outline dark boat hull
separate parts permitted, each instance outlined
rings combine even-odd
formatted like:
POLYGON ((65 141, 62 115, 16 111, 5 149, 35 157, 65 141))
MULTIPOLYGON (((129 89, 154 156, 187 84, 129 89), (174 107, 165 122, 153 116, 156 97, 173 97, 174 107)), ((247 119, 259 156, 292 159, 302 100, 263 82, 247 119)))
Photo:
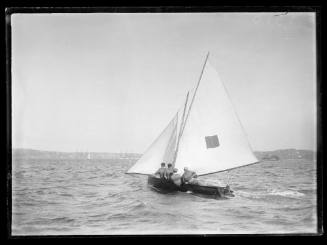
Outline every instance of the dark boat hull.
POLYGON ((230 197, 234 196, 233 191, 228 188, 224 187, 214 186, 204 186, 192 184, 183 184, 180 186, 175 185, 173 182, 155 177, 149 176, 148 179, 148 184, 157 189, 164 192, 173 192, 177 191, 186 192, 190 192, 197 195, 202 195, 206 197, 217 198, 221 198, 230 197))
POLYGON ((179 191, 180 189, 179 187, 172 182, 162 179, 150 176, 148 178, 148 184, 159 190, 169 192, 179 191))

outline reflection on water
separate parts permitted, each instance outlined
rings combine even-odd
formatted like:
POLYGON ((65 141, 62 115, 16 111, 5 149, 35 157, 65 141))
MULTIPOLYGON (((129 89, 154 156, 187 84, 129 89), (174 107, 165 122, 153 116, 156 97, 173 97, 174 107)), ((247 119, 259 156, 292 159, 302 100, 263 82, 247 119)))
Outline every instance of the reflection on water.
POLYGON ((316 232, 316 192, 315 163, 303 160, 294 160, 267 162, 233 170, 228 173, 220 173, 202 177, 208 182, 225 185, 227 180, 236 195, 232 199, 220 200, 204 198, 187 193, 180 193, 162 194, 152 190, 147 184, 147 177, 127 175, 123 173, 133 164, 135 160, 71 160, 53 159, 49 160, 13 159, 12 197, 12 235, 78 234, 132 234, 221 233, 283 233, 316 232))

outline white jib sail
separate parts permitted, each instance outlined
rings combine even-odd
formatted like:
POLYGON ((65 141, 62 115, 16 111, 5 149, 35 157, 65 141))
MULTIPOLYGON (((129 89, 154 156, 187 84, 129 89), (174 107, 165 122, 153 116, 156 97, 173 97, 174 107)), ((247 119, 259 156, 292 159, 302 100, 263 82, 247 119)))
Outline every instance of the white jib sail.
POLYGON ((165 129, 146 151, 142 156, 127 172, 128 173, 146 174, 147 175, 153 174, 159 169, 162 162, 168 163, 172 163, 174 156, 176 145, 177 134, 177 130, 178 114, 173 118, 165 129))
POLYGON ((246 138, 241 125, 223 85, 216 71, 211 65, 207 63, 204 69, 202 77, 189 115, 185 123, 185 127, 179 143, 179 147, 175 164, 175 166, 180 174, 185 166, 194 171, 199 175, 207 174, 221 171, 253 163, 258 162, 257 158, 254 155, 246 138))

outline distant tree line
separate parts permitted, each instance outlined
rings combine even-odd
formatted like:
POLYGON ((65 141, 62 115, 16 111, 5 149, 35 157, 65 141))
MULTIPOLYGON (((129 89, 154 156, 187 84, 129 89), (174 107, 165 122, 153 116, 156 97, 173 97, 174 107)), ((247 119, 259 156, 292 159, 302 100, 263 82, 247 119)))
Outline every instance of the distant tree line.
POLYGON ((276 161, 286 159, 298 159, 313 160, 317 157, 316 156, 314 151, 306 150, 286 149, 281 150, 271 151, 255 152, 255 154, 259 160, 271 160, 276 161))

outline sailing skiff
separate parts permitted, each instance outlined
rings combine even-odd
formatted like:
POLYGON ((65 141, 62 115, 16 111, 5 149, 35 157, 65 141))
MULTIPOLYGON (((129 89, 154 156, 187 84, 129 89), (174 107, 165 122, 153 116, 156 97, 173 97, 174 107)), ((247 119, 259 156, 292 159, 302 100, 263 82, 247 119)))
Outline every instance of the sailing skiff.
POLYGON ((252 151, 240 121, 236 113, 226 90, 217 72, 208 61, 209 53, 208 53, 201 71, 200 76, 195 88, 192 92, 187 94, 185 103, 158 137, 150 146, 141 157, 126 173, 129 174, 139 174, 148 175, 148 184, 157 189, 167 191, 176 191, 189 192, 211 196, 215 198, 219 198, 229 196, 233 196, 233 191, 227 187, 189 184, 184 184, 177 186, 172 182, 158 178, 153 175, 159 167, 161 162, 172 163, 173 167, 178 169, 177 173, 182 174, 184 166, 196 172, 197 176, 202 176, 228 170, 259 162, 252 151))

